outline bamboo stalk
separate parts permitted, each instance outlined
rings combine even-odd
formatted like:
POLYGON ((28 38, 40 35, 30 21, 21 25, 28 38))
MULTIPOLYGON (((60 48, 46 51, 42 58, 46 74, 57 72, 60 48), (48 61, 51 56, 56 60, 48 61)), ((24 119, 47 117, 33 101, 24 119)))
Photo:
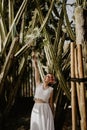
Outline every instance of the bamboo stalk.
MULTIPOLYGON (((0 21, 0 32, 2 41, 4 41, 7 33, 4 22, 3 18, 1 16, 0 21)), ((3 44, 3 46, 4 46, 4 45, 3 44)))
MULTIPOLYGON (((72 82, 71 80, 71 99, 72 113, 72 130, 76 130, 77 128, 76 129, 77 124, 76 111, 76 86, 75 82, 72 82)), ((71 44, 71 78, 75 78, 75 59, 74 46, 76 44, 72 43, 71 44)))
MULTIPOLYGON (((87 130, 87 126, 86 115, 86 99, 85 95, 86 97, 85 92, 85 87, 83 82, 81 82, 80 85, 80 105, 81 119, 81 130, 87 130)), ((82 53, 82 45, 81 44, 77 44, 78 60, 79 65, 78 63, 79 78, 84 78, 83 66, 82 53)))
MULTIPOLYGON (((79 78, 78 70, 78 66, 77 55, 77 48, 75 48, 75 77, 78 78, 79 78)), ((80 87, 79 89, 80 86, 78 82, 76 82, 76 84, 77 96, 79 108, 80 110, 80 99, 79 101, 80 97, 80 87)))
MULTIPOLYGON (((13 7, 14 3, 14 0, 9 0, 9 30, 10 32, 10 28, 12 23, 14 19, 14 11, 13 7)), ((14 33, 14 27, 12 30, 12 38, 14 38, 13 31, 14 33)))
POLYGON ((42 31, 47 22, 50 15, 52 11, 54 3, 55 0, 52 0, 51 3, 49 10, 42 24, 41 23, 40 31, 42 31))

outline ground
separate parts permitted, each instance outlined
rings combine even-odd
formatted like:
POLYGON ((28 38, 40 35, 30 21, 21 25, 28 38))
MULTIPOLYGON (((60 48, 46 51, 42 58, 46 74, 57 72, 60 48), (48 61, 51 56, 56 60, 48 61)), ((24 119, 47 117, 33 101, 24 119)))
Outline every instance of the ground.
POLYGON ((4 125, 2 130, 29 130, 30 126, 30 119, 29 115, 25 115, 25 116, 16 117, 12 118, 12 117, 6 121, 4 125))
POLYGON ((17 99, 11 109, 8 116, 4 119, 3 120, 2 122, 1 120, 0 130, 29 130, 30 126, 30 117, 32 108, 34 103, 33 101, 33 97, 29 98, 25 98, 27 97, 23 98, 17 98, 17 99))

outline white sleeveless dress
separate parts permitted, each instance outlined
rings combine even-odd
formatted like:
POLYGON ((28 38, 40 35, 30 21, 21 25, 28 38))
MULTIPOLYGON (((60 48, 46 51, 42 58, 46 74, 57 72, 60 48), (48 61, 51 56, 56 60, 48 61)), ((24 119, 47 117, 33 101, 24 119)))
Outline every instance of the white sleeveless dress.
POLYGON ((53 89, 52 87, 48 87, 48 88, 44 90, 43 88, 43 84, 40 84, 40 85, 36 87, 35 98, 39 99, 37 98, 41 99, 47 103, 35 103, 32 110, 31 117, 30 126, 30 130, 54 130, 54 121, 52 112, 48 102, 50 97, 50 95, 53 90, 53 89))

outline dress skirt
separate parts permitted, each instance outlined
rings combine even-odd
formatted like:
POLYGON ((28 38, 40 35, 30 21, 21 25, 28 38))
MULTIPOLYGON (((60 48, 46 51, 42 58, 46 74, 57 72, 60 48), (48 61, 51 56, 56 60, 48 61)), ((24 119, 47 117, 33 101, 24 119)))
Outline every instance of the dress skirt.
POLYGON ((35 103, 32 110, 31 117, 30 126, 30 130, 54 130, 54 121, 52 112, 50 107, 48 103, 35 103))

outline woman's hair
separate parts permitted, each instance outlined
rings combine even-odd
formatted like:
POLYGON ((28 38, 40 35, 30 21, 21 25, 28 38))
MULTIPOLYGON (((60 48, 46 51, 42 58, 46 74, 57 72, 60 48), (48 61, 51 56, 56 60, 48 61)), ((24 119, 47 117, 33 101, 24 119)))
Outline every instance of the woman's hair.
POLYGON ((50 86, 54 84, 55 84, 55 78, 54 74, 51 73, 47 73, 46 76, 49 75, 53 76, 51 78, 51 80, 48 85, 50 85, 50 86))

